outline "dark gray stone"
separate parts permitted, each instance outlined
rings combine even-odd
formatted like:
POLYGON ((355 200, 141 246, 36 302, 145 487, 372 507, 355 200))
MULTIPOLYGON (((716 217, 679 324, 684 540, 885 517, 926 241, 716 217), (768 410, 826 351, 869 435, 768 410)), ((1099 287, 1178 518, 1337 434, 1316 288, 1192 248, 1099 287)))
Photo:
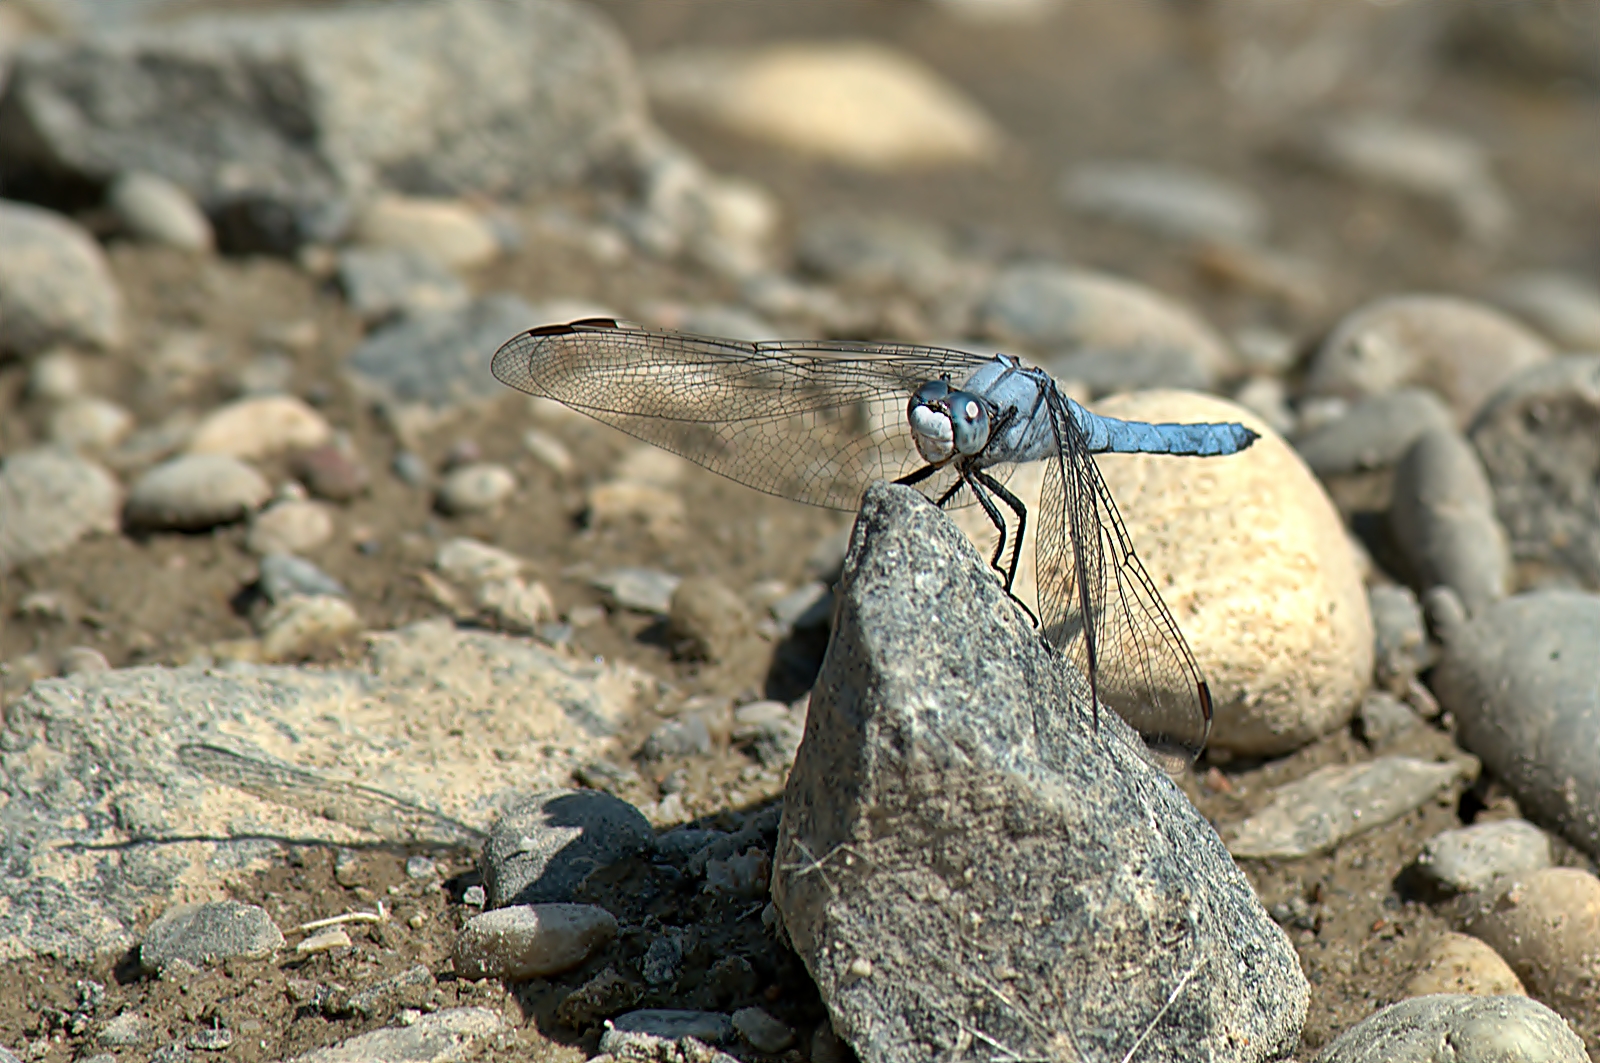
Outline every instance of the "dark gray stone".
POLYGON ((370 249, 352 248, 341 251, 338 267, 339 282, 351 307, 368 323, 380 322, 393 316, 457 310, 469 303, 470 293, 465 283, 446 266, 431 256, 411 250, 391 248, 370 249))
POLYGON ((416 194, 508 193, 573 179, 635 135, 644 117, 642 98, 626 47, 613 29, 584 5, 558 1, 467 0, 449 4, 408 2, 230 13, 137 27, 118 26, 68 41, 30 41, 18 50, 0 110, 0 154, 8 171, 104 182, 123 171, 142 170, 168 178, 211 208, 242 195, 319 201, 381 185, 416 194))
POLYGON ((1565 357, 1519 374, 1488 402, 1469 431, 1487 472, 1500 518, 1510 536, 1512 552, 1518 560, 1545 566, 1592 589, 1600 589, 1600 354, 1565 357))
POLYGON ((89 233, 64 216, 30 205, 0 200, 0 246, 6 249, 0 257, 0 351, 31 355, 59 342, 109 348, 120 343, 123 333, 123 301, 103 254, 89 233))
POLYGON ((1511 558, 1506 535, 1495 515, 1494 496, 1473 447, 1452 429, 1433 429, 1418 438, 1396 468, 1389 517, 1390 530, 1408 561, 1413 579, 1424 591, 1442 583, 1454 589, 1469 612, 1477 612, 1508 594, 1511 581, 1511 558))
POLYGON ((493 825, 479 863, 490 907, 572 901, 577 888, 589 874, 648 849, 654 843, 654 832, 644 815, 627 802, 604 792, 585 790, 551 790, 535 796, 508 811, 493 825))
POLYGON ((1516 595, 1440 631, 1445 646, 1432 680, 1440 704, 1456 716, 1458 743, 1475 754, 1509 788, 1526 814, 1555 828, 1589 854, 1600 856, 1600 685, 1595 682, 1596 647, 1600 645, 1600 596, 1570 591, 1543 591, 1516 595))
POLYGON ((0 575, 15 566, 64 551, 89 534, 115 532, 119 526, 123 492, 114 477, 101 466, 66 452, 48 448, 13 453, 0 466, 0 575))
POLYGON ((668 1041, 690 1038, 710 1043, 719 1043, 729 1040, 734 1033, 730 1016, 717 1012, 670 1009, 641 1009, 620 1015, 608 1025, 622 1033, 645 1034, 668 1041))
POLYGON ((171 963, 180 960, 196 967, 231 958, 264 959, 285 945, 285 939, 266 911, 258 906, 228 900, 201 904, 180 906, 164 913, 146 932, 139 949, 139 965, 146 973, 158 973, 171 963))
POLYGON ((276 553, 265 556, 260 563, 259 585, 262 593, 274 605, 294 595, 327 595, 342 598, 348 597, 348 592, 339 582, 308 560, 289 554, 276 553))
POLYGON ((1384 1008, 1342 1034, 1316 1057, 1316 1063, 1435 1063, 1444 1058, 1456 1063, 1584 1063, 1588 1058, 1582 1042, 1555 1011, 1525 997, 1442 994, 1411 998, 1384 1008))
POLYGON ((1373 621, 1375 650, 1374 657, 1375 677, 1380 685, 1396 692, 1404 692, 1413 678, 1433 662, 1433 648, 1429 641, 1420 604, 1414 592, 1403 585, 1379 584, 1368 588, 1368 602, 1373 621))
POLYGON ((503 293, 485 296, 458 310, 430 313, 399 321, 374 331, 348 356, 347 367, 357 380, 379 398, 400 403, 419 403, 438 408, 502 397, 506 390, 486 370, 486 357, 512 336, 542 322, 537 310, 517 296, 503 293))
POLYGON ((866 1060, 919 1061, 979 1047, 1025 1058, 1120 1058, 1142 1037, 1147 1058, 1281 1059, 1298 1041, 1309 992, 1293 950, 1212 831, 1173 783, 1142 756, 1138 737, 1107 709, 1091 715, 1085 681, 1041 642, 1025 616, 1005 597, 973 547, 945 516, 912 489, 875 483, 865 493, 845 569, 838 622, 811 701, 805 737, 786 789, 772 888, 787 934, 820 989, 834 1027, 866 1060))
POLYGON ((1525 820, 1512 819, 1478 824, 1437 834, 1426 842, 1417 860, 1417 867, 1422 876, 1439 888, 1452 892, 1469 892, 1486 888, 1499 878, 1538 870, 1551 866, 1550 841, 1543 831, 1525 820))
POLYGON ((1354 404, 1345 416, 1311 431, 1295 440, 1295 448, 1311 469, 1322 478, 1393 466, 1420 436, 1431 429, 1452 428, 1455 422, 1454 416, 1436 394, 1424 388, 1402 388, 1397 390, 1367 397, 1354 404))

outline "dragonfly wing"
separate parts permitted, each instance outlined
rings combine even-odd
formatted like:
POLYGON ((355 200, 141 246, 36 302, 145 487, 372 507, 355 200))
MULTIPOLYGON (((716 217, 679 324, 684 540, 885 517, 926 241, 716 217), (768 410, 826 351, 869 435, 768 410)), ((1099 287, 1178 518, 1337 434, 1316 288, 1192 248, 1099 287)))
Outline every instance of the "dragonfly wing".
POLYGON ((1138 558, 1112 496, 1065 405, 1055 403, 1059 453, 1047 459, 1036 540, 1040 616, 1047 638, 1086 674, 1099 701, 1112 708, 1144 738, 1146 756, 1167 771, 1181 774, 1203 750, 1211 724, 1211 700, 1195 658, 1148 572, 1138 558))
MULTIPOLYGON (((826 341, 746 342, 619 326, 603 318, 529 330, 508 341, 494 356, 492 368, 497 379, 528 394, 551 398, 738 482, 770 494, 832 508, 855 509, 863 486, 876 479, 898 479, 926 465, 914 448, 906 421, 906 402, 921 384, 946 374, 959 381, 988 358, 968 352, 904 344, 866 344, 826 341)), ((956 481, 949 469, 916 485, 928 496, 936 499, 956 481)))

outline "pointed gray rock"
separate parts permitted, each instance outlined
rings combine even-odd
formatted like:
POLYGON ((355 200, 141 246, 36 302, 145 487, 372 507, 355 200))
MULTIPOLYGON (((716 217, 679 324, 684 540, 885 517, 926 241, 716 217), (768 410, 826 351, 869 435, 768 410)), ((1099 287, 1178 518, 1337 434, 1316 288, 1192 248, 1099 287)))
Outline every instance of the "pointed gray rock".
POLYGON ((1215 833, 1168 778, 1143 759, 1134 733, 1105 708, 1095 725, 1084 680, 1043 643, 954 524, 912 489, 878 484, 867 489, 847 559, 837 623, 811 702, 806 734, 787 787, 772 892, 788 936, 816 981, 835 1029, 867 1063, 968 1057, 1120 1059, 1143 1038, 1140 1054, 1148 1059, 1279 1059, 1297 1045, 1309 990, 1290 942, 1261 907, 1215 833))

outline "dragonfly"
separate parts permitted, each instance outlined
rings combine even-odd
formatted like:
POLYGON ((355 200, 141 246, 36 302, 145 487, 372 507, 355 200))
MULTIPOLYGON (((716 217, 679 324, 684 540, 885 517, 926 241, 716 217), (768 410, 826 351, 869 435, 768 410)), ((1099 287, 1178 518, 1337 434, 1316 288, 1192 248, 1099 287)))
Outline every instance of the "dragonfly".
POLYGON ((805 503, 853 512, 867 483, 884 479, 914 487, 940 507, 977 503, 1000 534, 989 563, 1010 595, 1030 514, 1005 483, 1011 470, 1023 462, 1046 463, 1034 534, 1039 615, 1032 617, 1048 643, 1077 665, 1088 681, 1096 726, 1100 705, 1111 707, 1139 734, 1147 759, 1175 775, 1187 770, 1204 748, 1212 722, 1212 696, 1195 658, 1134 546, 1093 455, 1107 452, 1219 457, 1245 451, 1259 436, 1240 423, 1154 424, 1099 416, 1067 396, 1047 372, 1010 356, 902 343, 813 340, 748 342, 623 325, 607 317, 534 327, 505 342, 492 358, 495 378, 521 392, 555 401, 761 492, 805 503), (1016 525, 1010 535, 1004 506, 1016 525))

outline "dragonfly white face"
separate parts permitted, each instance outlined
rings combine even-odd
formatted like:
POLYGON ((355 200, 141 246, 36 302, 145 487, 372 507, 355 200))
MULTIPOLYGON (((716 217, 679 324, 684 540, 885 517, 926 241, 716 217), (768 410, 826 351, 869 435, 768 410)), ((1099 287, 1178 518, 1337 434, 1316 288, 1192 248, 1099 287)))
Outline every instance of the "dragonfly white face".
POLYGON ((975 395, 951 389, 947 380, 928 381, 920 387, 908 404, 908 419, 916 447, 923 458, 933 465, 939 465, 958 455, 970 456, 978 453, 989 443, 990 421, 987 405, 975 395))

